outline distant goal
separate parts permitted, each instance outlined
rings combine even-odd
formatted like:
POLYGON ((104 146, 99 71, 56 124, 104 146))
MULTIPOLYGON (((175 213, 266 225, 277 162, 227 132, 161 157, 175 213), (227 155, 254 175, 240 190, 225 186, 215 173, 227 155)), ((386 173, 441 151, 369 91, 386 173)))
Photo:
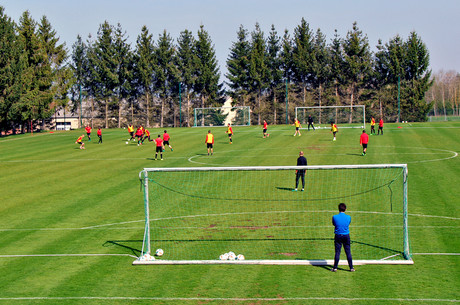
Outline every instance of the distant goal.
POLYGON ((250 117, 250 106, 242 106, 228 107, 224 106, 222 107, 194 108, 194 127, 204 127, 227 126, 229 123, 233 126, 249 126, 251 118, 250 117))
MULTIPOLYGON (((408 230, 407 189, 407 164, 381 164, 375 165, 339 165, 295 167, 297 166, 198 168, 146 168, 139 173, 144 192, 145 228, 141 252, 133 264, 138 265, 163 264, 253 264, 276 265, 332 265, 334 253, 334 228, 331 223, 332 216, 338 213, 337 206, 341 201, 348 205, 347 213, 352 217, 351 231, 352 251, 355 265, 370 264, 412 264, 408 230), (306 182, 305 191, 292 192, 296 169, 306 169, 306 182), (226 259, 224 254, 231 252, 244 255, 244 260, 226 259), (156 249, 163 249, 164 255, 155 257, 156 249)), ((346 260, 341 260, 340 264, 346 264, 346 260)))
POLYGON ((331 122, 338 125, 339 128, 358 128, 365 129, 366 120, 365 105, 354 105, 352 106, 323 106, 301 107, 296 107, 295 111, 295 115, 302 125, 302 129, 307 128, 309 114, 313 119, 315 127, 323 127, 328 128, 331 122))

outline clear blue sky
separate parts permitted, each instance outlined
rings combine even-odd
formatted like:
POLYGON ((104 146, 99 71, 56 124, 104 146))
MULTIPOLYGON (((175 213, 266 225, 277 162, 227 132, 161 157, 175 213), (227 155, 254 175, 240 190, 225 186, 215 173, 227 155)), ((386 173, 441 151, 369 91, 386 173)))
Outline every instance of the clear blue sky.
POLYGON ((303 16, 313 31, 320 28, 330 43, 336 28, 341 37, 345 37, 355 20, 360 29, 367 35, 373 52, 379 39, 386 42, 398 34, 406 40, 411 31, 416 31, 429 49, 431 69, 436 72, 442 69, 460 71, 460 0, 325 0, 229 0, 225 1, 217 0, 75 0, 2 0, 0 5, 4 7, 7 15, 17 22, 25 10, 29 10, 33 18, 38 21, 45 15, 69 50, 79 34, 86 40, 88 34, 96 35, 100 24, 106 20, 113 25, 120 23, 128 35, 133 48, 142 26, 146 25, 155 38, 166 29, 175 40, 184 29, 191 30, 195 35, 202 23, 215 45, 217 59, 221 68, 221 82, 226 71, 225 64, 232 42, 236 41, 236 34, 240 25, 252 32, 257 21, 267 36, 273 23, 280 37, 287 28, 291 34, 303 16))

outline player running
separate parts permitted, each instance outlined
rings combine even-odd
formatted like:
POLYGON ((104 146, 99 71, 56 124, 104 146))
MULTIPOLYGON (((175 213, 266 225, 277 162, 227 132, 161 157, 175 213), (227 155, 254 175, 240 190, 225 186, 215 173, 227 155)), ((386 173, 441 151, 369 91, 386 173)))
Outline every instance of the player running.
POLYGON ((169 142, 170 138, 170 135, 166 132, 168 131, 164 130, 163 139, 164 146, 168 145, 168 147, 169 147, 172 152, 173 150, 173 149, 169 142))
POLYGON ((301 135, 300 130, 301 126, 300 121, 296 118, 295 117, 295 121, 293 125, 294 125, 296 130, 295 131, 294 137, 295 136, 298 134, 300 137, 301 135))
POLYGON ((99 139, 98 144, 102 144, 102 131, 100 127, 99 127, 97 131, 97 135, 99 139))
POLYGON ((80 145, 80 149, 85 149, 84 145, 86 145, 81 141, 83 141, 84 135, 83 133, 77 140, 75 143, 80 145))
POLYGON ((133 140, 135 139, 134 130, 134 126, 132 125, 128 125, 128 131, 130 135, 130 139, 129 137, 128 141, 133 140))
POLYGON ((369 137, 365 130, 364 129, 360 137, 360 146, 361 144, 363 149, 362 156, 366 155, 367 147, 369 139, 369 137))
POLYGON ((155 139, 156 147, 155 160, 157 160, 158 151, 160 153, 160 157, 162 161, 163 159, 162 153, 164 149, 163 140, 161 137, 161 135, 157 135, 159 136, 155 139))
POLYGON ((271 135, 267 133, 268 125, 266 121, 267 120, 264 120, 263 125, 263 138, 265 138, 270 136, 271 135))
POLYGON ((90 142, 91 140, 91 128, 88 124, 85 128, 87 135, 89 139, 90 142))
POLYGON ((214 137, 210 130, 208 130, 208 134, 206 136, 205 142, 207 145, 208 157, 209 155, 209 154, 213 155, 213 151, 214 137))
POLYGON ((137 139, 138 144, 136 145, 142 145, 141 140, 143 136, 144 132, 142 126, 140 125, 137 129, 135 134, 137 139))
POLYGON ((233 131, 230 123, 228 123, 228 127, 226 133, 227 133, 229 138, 230 144, 232 144, 232 139, 233 131))
POLYGON ((337 125, 332 122, 331 123, 331 131, 333 134, 333 141, 336 141, 336 134, 338 131, 337 125))
POLYGON ((144 129, 144 137, 142 139, 141 143, 143 143, 145 139, 148 139, 149 142, 153 141, 150 137, 150 132, 146 129, 144 129))

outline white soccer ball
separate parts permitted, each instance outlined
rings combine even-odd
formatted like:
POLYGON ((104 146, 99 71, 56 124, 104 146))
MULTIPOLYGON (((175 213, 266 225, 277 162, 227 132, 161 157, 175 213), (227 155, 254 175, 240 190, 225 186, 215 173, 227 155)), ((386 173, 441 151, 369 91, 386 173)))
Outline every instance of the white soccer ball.
POLYGON ((235 253, 231 252, 229 252, 228 255, 228 260, 235 260, 236 258, 236 257, 235 253))
POLYGON ((244 260, 245 259, 244 255, 240 254, 239 255, 238 254, 236 258, 238 259, 236 260, 244 260))
POLYGON ((128 142, 125 143, 128 144, 128 142))
POLYGON ((229 257, 228 253, 223 253, 225 254, 220 255, 219 259, 222 260, 228 260, 228 255, 229 257))
POLYGON ((150 261, 154 260, 154 256, 153 258, 150 254, 144 254, 140 259, 140 261, 150 261))
POLYGON ((155 253, 156 256, 163 256, 164 252, 163 249, 157 249, 155 253))

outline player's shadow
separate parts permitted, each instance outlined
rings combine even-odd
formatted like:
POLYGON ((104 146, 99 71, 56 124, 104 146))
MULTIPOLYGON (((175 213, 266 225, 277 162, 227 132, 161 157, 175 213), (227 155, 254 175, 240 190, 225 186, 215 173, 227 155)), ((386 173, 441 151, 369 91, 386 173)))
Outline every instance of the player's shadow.
POLYGON ((360 156, 361 158, 362 154, 358 153, 347 153, 344 155, 355 156, 360 156))
POLYGON ((292 186, 291 188, 283 187, 276 187, 276 189, 286 191, 292 191, 293 190, 292 186))
POLYGON ((131 243, 135 243, 138 244, 142 243, 142 240, 112 240, 104 242, 103 246, 106 247, 112 246, 113 245, 129 250, 132 254, 136 256, 140 256, 142 251, 139 249, 134 248, 127 245, 127 244, 131 243))

